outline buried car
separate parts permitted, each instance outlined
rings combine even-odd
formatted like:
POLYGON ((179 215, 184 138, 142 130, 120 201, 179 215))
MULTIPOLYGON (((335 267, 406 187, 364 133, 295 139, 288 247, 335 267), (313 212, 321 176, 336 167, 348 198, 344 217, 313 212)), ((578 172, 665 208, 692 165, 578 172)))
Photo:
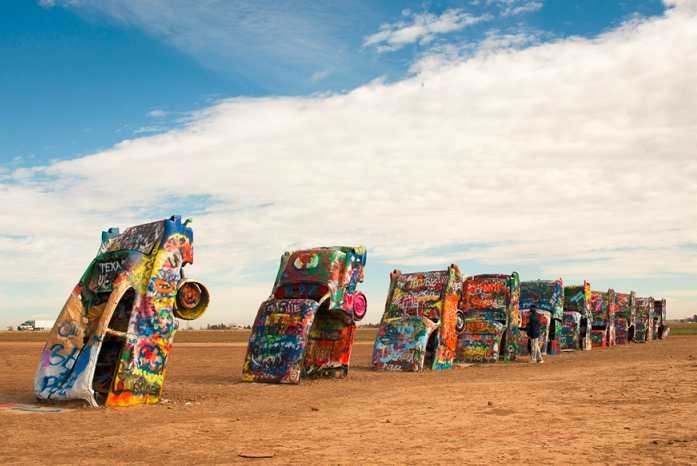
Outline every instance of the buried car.
POLYGON ((122 233, 115 227, 102 233, 102 240, 98 252, 71 293, 48 336, 35 378, 35 394, 39 400, 86 400, 90 405, 123 406, 158 402, 164 381, 165 370, 177 325, 175 318, 190 320, 198 317, 206 310, 210 296, 204 285, 185 279, 183 271, 184 266, 193 262, 193 233, 187 222, 182 223, 178 215, 168 219, 128 228, 122 233))
POLYGON ((653 321, 652 317, 654 308, 654 299, 651 297, 640 297, 636 299, 636 321, 635 330, 633 336, 633 342, 646 342, 653 339, 652 328, 653 321))
POLYGON ((667 337, 669 333, 670 329, 666 324, 667 321, 666 316, 666 300, 667 299, 663 298, 659 300, 654 300, 653 305, 653 315, 654 335, 656 339, 663 339, 667 337))
POLYGON ((301 376, 327 376, 344 377, 348 371, 356 324, 367 313, 367 301, 365 295, 356 288, 363 279, 367 255, 364 246, 351 247, 325 247, 289 252, 282 256, 279 269, 270 297, 261 304, 254 322, 243 367, 243 381, 299 384, 301 376))
POLYGON ((502 358, 506 360, 515 360, 519 352, 517 344, 520 323, 519 306, 520 283, 518 273, 514 271, 511 275, 499 274, 487 274, 468 277, 463 283, 462 296, 459 307, 464 315, 463 329, 459 336, 455 362, 495 362, 502 358))
POLYGON ((593 321, 592 322, 591 334, 592 346, 595 347, 606 348, 615 344, 614 337, 615 293, 613 289, 610 289, 606 292, 591 291, 591 309, 593 321))
POLYGON ((404 274, 395 269, 390 275, 390 284, 384 312, 374 345, 372 357, 372 366, 377 370, 420 371, 427 367, 438 370, 453 367, 457 346, 458 332, 462 330, 464 318, 457 309, 462 287, 462 278, 458 267, 452 264, 447 270, 404 274))
POLYGON ((615 335, 615 344, 620 345, 627 344, 634 339, 636 315, 636 300, 635 291, 628 293, 615 292, 616 304, 614 323, 615 335))
MULTIPOLYGON (((520 311, 523 324, 522 329, 527 323, 527 315, 531 306, 535 305, 543 317, 541 324, 549 330, 539 338, 543 342, 542 351, 550 355, 559 354, 561 347, 562 320, 564 313, 564 288, 562 278, 555 280, 538 280, 521 282, 520 289, 520 311), (549 324, 544 324, 546 318, 549 324)), ((528 346, 528 339, 526 333, 521 332, 519 336, 521 351, 528 346)))
POLYGON ((564 312, 561 337, 561 347, 562 351, 575 350, 590 350, 592 346, 591 339, 591 326, 592 322, 591 307, 591 288, 590 283, 584 281, 583 285, 572 285, 564 287, 564 312))

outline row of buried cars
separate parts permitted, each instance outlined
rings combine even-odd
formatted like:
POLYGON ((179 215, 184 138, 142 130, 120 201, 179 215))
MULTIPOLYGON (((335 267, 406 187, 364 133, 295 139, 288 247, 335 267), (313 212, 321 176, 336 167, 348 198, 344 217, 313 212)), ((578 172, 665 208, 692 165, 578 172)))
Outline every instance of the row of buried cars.
MULTIPOLYGON (((103 232, 99 249, 69 296, 43 348, 33 387, 39 401, 84 400, 93 406, 124 406, 159 402, 178 319, 191 321, 203 315, 211 298, 205 285, 185 277, 184 266, 193 262, 193 232, 187 221, 176 216, 120 231, 116 227, 103 232)), ((549 354, 667 337, 665 300, 635 297, 635 293, 595 292, 588 283, 565 287, 561 280, 520 281, 517 273, 478 275, 464 278, 455 264, 445 270, 413 273, 392 272, 386 305, 374 344, 372 366, 378 370, 420 371, 425 368, 446 369, 458 363, 509 361, 529 352, 529 342, 524 330, 530 307, 535 305, 543 314, 545 350, 549 354)), ((302 377, 321 376, 343 377, 347 374, 357 324, 367 313, 367 298, 357 287, 363 280, 367 256, 365 247, 325 247, 284 253, 270 296, 261 305, 253 324, 243 367, 242 380, 250 382, 298 383, 302 377)))

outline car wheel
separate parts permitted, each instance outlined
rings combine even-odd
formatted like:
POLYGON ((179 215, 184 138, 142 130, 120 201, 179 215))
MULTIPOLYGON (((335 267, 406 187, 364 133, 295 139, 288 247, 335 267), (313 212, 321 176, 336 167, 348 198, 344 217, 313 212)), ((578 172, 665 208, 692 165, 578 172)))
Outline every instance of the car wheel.
POLYGON ((367 312, 367 299, 365 295, 361 292, 356 292, 353 297, 353 304, 352 309, 353 313, 353 317, 355 321, 359 321, 364 318, 367 312))

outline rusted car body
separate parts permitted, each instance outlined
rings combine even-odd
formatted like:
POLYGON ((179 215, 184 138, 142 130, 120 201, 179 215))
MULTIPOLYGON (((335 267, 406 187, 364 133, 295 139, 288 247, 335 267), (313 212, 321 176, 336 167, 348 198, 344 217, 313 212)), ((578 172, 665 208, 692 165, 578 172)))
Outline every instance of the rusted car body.
POLYGON ((653 323, 654 299, 651 297, 640 297, 636 299, 636 321, 635 330, 633 336, 633 341, 636 342, 641 343, 649 341, 653 339, 653 335, 652 331, 653 323))
POLYGON ((364 294, 356 289, 363 280, 367 255, 364 247, 325 247, 289 252, 282 256, 279 269, 270 297, 261 304, 254 322, 243 367, 243 381, 299 384, 301 376, 325 376, 344 377, 348 371, 356 324, 367 313, 367 301, 364 294))
MULTIPOLYGON (((527 314, 531 306, 535 305, 539 311, 548 313, 549 323, 548 330, 545 335, 540 336, 544 342, 543 351, 550 355, 559 354, 561 350, 562 321, 564 313, 564 288, 562 278, 555 280, 545 280, 525 281, 521 282, 520 289, 520 311, 523 322, 527 323, 527 314)), ((523 337, 523 332, 520 333, 525 342, 525 346, 527 346, 527 334, 523 337)))
POLYGON ((562 351, 577 350, 590 350, 592 346, 591 337, 592 320, 591 305, 591 288, 590 283, 584 281, 583 285, 575 285, 565 286, 564 291, 564 314, 562 326, 561 343, 562 351))
POLYGON ((615 300, 615 293, 612 288, 605 292, 591 291, 591 311, 593 319, 591 333, 592 347, 604 348, 615 345, 614 330, 615 300))
POLYGON ((202 284, 184 278, 184 266, 193 262, 193 230, 179 216, 167 219, 128 228, 122 234, 116 227, 103 232, 98 253, 87 268, 62 309, 43 349, 34 384, 35 395, 41 400, 84 400, 93 406, 124 406, 158 403, 164 382, 165 371, 177 326, 175 318, 192 320, 204 313, 209 301, 209 293, 202 284))
POLYGON ((636 326, 637 308, 636 296, 634 291, 627 293, 615 292, 616 302, 616 310, 614 323, 615 331, 615 341, 617 345, 622 345, 633 341, 636 326))
POLYGON ((462 287, 462 278, 458 267, 453 264, 446 270, 403 274, 397 269, 390 274, 390 284, 384 312, 374 344, 372 359, 372 367, 378 370, 405 371, 421 371, 426 367, 437 370, 452 368, 457 347, 458 333, 462 328, 464 321, 457 309, 462 287))
POLYGON ((464 312, 464 328, 458 339, 456 362, 495 362, 501 359, 514 361, 519 353, 518 342, 519 327, 521 322, 519 311, 520 285, 518 273, 514 271, 511 275, 499 274, 487 274, 468 277, 463 283, 462 296, 459 308, 464 312))

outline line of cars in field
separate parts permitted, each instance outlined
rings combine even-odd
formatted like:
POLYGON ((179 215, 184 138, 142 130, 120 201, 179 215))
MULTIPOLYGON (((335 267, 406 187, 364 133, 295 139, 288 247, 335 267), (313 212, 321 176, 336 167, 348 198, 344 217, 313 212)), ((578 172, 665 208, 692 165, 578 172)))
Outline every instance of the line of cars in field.
MULTIPOLYGON (((33 388, 38 400, 84 400, 93 406, 121 406, 156 403, 160 399, 167 363, 178 324, 176 319, 191 320, 203 315, 211 298, 206 286, 185 276, 184 267, 193 262, 193 232, 187 221, 175 217, 120 230, 113 228, 103 232, 99 250, 72 291, 53 326, 41 354, 33 388)), ((559 280, 520 281, 518 273, 463 276, 456 264, 444 270, 412 273, 390 272, 389 292, 372 352, 372 365, 376 370, 411 371, 448 369, 458 363, 510 361, 530 351, 525 326, 531 305, 541 310, 546 353, 551 354, 667 337, 665 301, 608 291, 592 291, 589 283, 567 287, 559 280)), ((271 294, 260 306, 253 325, 244 362, 242 380, 250 382, 297 383, 305 376, 344 377, 348 372, 357 322, 367 315, 367 298, 357 287, 364 279, 367 254, 364 246, 339 246, 286 252, 282 257, 271 294)))
MULTIPOLYGON (((375 338, 372 356, 372 368, 386 371, 420 371, 426 368, 437 370, 447 369, 459 363, 476 363, 514 360, 530 351, 529 339, 525 331, 531 306, 540 310, 543 331, 544 352, 551 355, 562 352, 646 341, 667 336, 665 300, 635 297, 635 293, 617 293, 613 290, 593 291, 589 282, 565 286, 562 279, 521 281, 518 273, 463 276, 457 265, 451 264, 446 270, 406 273, 396 270, 390 273, 390 283, 383 315, 375 338)), ((297 251, 284 255, 270 298, 262 304, 254 323, 243 370, 243 381, 298 383, 302 376, 325 375, 343 376, 347 373, 356 323, 365 315, 365 297, 360 293, 360 312, 356 312, 357 283, 362 280, 366 258, 365 248, 339 247, 297 251), (304 306, 312 311, 291 310, 292 306, 304 306)))

